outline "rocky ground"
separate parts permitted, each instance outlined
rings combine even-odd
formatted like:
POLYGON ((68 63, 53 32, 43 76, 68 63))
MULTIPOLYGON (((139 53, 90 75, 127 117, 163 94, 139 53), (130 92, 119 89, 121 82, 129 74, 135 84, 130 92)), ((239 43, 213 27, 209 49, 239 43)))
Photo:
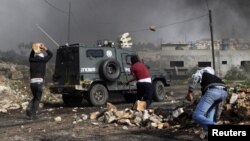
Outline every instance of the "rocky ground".
MULTIPOLYGON (((195 103, 187 103, 184 99, 186 92, 186 85, 173 85, 167 88, 167 94, 166 99, 162 102, 155 102, 151 105, 150 110, 140 112, 136 110, 132 110, 132 103, 125 103, 121 95, 113 95, 107 106, 101 107, 91 107, 85 101, 81 107, 66 107, 63 103, 59 95, 54 95, 49 92, 47 87, 44 88, 44 93, 40 107, 39 115, 37 120, 28 120, 25 114, 26 107, 31 97, 30 92, 28 78, 28 67, 9 64, 0 63, 0 138, 4 141, 21 140, 30 141, 48 141, 52 140, 63 141, 74 140, 72 141, 89 140, 95 141, 116 140, 126 141, 129 140, 137 141, 144 140, 200 140, 199 136, 201 132, 200 127, 192 121, 191 116, 195 103), (179 115, 173 112, 181 109, 185 111, 179 115)), ((230 98, 227 101, 224 105, 224 111, 221 118, 224 124, 249 124, 250 106, 249 89, 241 86, 237 92, 239 96, 234 104, 229 104, 230 98)), ((196 97, 200 96, 197 89, 196 97)), ((232 93, 230 89, 230 97, 232 93)))

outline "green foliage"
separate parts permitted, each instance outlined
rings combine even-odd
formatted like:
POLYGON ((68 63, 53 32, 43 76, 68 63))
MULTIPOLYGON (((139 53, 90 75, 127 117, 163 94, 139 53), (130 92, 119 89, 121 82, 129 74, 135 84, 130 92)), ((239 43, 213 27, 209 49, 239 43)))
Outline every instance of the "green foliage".
POLYGON ((228 80, 243 80, 247 82, 247 81, 250 82, 250 78, 249 74, 250 70, 250 65, 246 65, 243 67, 239 68, 235 67, 235 66, 230 69, 227 73, 224 78, 228 80))

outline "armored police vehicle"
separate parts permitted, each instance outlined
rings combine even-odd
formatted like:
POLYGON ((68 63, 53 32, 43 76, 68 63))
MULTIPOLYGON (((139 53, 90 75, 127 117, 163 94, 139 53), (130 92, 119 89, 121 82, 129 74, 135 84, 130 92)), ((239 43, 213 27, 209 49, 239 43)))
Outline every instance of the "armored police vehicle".
MULTIPOLYGON (((70 106, 77 105, 81 104, 83 98, 87 99, 90 104, 94 106, 99 106, 103 105, 108 101, 110 94, 116 92, 124 95, 125 100, 132 102, 133 97, 136 93, 136 86, 134 82, 129 85, 122 84, 133 77, 130 72, 131 63, 129 58, 133 55, 137 55, 137 53, 128 48, 115 47, 111 42, 105 42, 107 43, 97 45, 96 47, 88 47, 83 44, 73 44, 66 46, 60 46, 57 50, 56 58, 55 71, 53 77, 53 83, 50 87, 51 92, 58 94, 62 94, 62 97, 65 104, 70 106)), ((152 77, 152 81, 155 88, 154 101, 162 101, 165 96, 165 91, 164 87, 169 85, 170 81, 168 76, 164 73, 160 73, 159 71, 150 71, 152 77)))

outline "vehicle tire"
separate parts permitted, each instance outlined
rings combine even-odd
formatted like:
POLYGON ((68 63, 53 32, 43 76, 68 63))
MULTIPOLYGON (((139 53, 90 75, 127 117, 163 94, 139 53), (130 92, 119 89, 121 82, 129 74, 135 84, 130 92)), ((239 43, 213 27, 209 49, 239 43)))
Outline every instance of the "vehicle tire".
POLYGON ((166 93, 164 85, 162 81, 158 80, 154 81, 153 84, 154 92, 153 97, 154 101, 160 102, 158 101, 163 101, 166 95, 166 93))
POLYGON ((110 59, 107 59, 103 62, 102 63, 100 67, 100 73, 102 77, 105 77, 103 78, 109 81, 114 81, 118 79, 120 77, 121 69, 120 65, 118 61, 112 58, 108 58, 110 59))
POLYGON ((73 107, 74 106, 80 106, 82 104, 83 98, 82 96, 77 96, 67 95, 63 94, 62 97, 64 104, 67 106, 73 107))
POLYGON ((101 84, 94 84, 90 90, 89 93, 89 97, 88 99, 90 104, 94 106, 101 106, 105 104, 106 104, 107 101, 109 96, 108 93, 108 92, 105 86, 101 84))

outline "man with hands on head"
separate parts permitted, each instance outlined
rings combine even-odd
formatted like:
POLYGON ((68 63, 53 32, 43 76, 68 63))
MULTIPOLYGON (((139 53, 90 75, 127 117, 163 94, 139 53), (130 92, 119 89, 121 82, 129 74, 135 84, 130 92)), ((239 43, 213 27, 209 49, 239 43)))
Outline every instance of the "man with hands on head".
POLYGON ((42 90, 44 82, 44 79, 46 71, 46 63, 51 59, 53 55, 51 51, 42 43, 34 43, 32 46, 32 48, 29 59, 30 65, 30 86, 33 97, 31 101, 30 101, 26 111, 26 115, 31 119, 35 119, 37 118, 36 115, 38 111, 40 102, 42 97, 42 94, 43 90, 42 90))

